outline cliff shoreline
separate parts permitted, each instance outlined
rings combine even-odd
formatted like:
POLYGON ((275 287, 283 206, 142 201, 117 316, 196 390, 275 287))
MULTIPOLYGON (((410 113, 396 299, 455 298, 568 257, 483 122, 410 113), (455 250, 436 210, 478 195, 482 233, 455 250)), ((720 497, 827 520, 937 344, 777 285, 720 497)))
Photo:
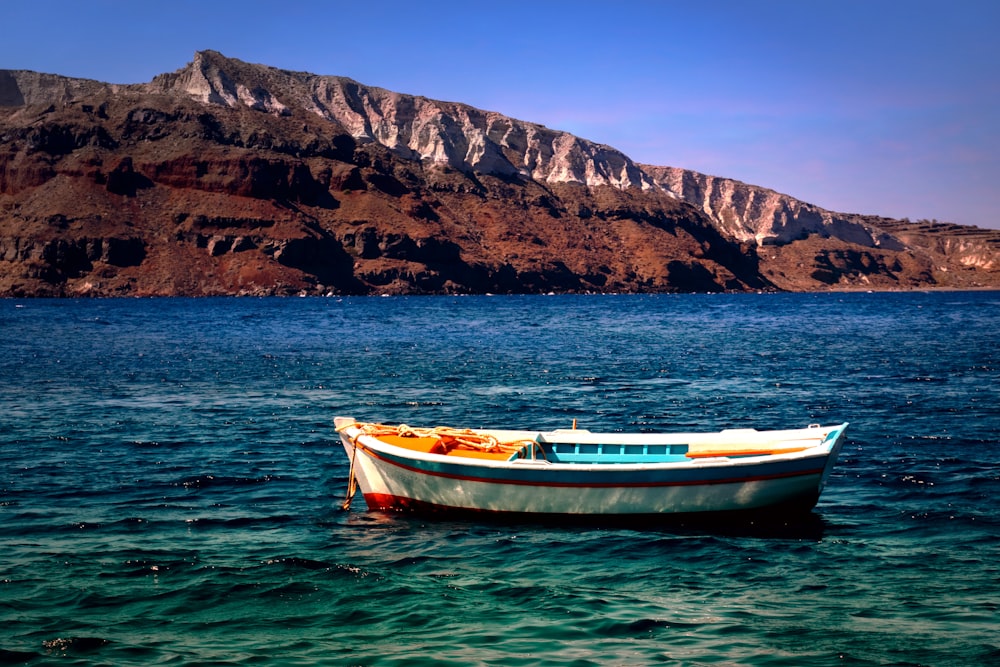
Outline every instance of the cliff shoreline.
POLYGON ((365 86, 347 78, 284 71, 203 51, 186 67, 143 84, 118 85, 22 71, 0 71, 0 296, 167 296, 337 294, 602 293, 974 289, 1000 288, 1000 231, 831 212, 768 189, 679 168, 637 164, 616 149, 493 112, 365 86))

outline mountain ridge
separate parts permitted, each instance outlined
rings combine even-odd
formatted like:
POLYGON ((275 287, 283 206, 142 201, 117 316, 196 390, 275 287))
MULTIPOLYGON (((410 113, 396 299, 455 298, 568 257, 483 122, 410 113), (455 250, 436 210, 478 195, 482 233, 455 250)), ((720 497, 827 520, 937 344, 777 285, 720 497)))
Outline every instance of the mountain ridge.
POLYGON ((0 295, 212 294, 689 291, 972 288, 1000 286, 1000 232, 943 224, 915 224, 871 216, 835 213, 761 187, 678 168, 638 164, 614 148, 494 112, 366 86, 348 78, 282 70, 202 51, 186 66, 142 84, 112 84, 18 70, 0 70, 0 295))

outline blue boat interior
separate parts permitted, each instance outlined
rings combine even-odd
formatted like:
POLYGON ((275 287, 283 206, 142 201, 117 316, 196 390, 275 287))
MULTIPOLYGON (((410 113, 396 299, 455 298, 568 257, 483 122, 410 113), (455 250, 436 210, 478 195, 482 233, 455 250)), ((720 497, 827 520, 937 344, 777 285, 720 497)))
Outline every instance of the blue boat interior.
POLYGON ((534 442, 521 448, 508 460, 523 459, 543 459, 553 463, 603 464, 616 463, 669 463, 687 461, 693 458, 717 457, 738 458, 796 451, 835 440, 845 428, 845 424, 825 432, 817 432, 817 436, 795 440, 786 440, 779 442, 761 442, 739 449, 724 448, 713 451, 711 447, 692 451, 690 444, 678 443, 655 444, 639 443, 631 444, 621 443, 575 442, 564 435, 553 441, 539 435, 534 442))
MULTIPOLYGON (((544 458, 550 462, 555 463, 656 463, 678 462, 687 460, 688 444, 614 444, 555 442, 540 442, 536 444, 535 458, 544 458)), ((526 447, 515 454, 514 458, 532 458, 526 447)))

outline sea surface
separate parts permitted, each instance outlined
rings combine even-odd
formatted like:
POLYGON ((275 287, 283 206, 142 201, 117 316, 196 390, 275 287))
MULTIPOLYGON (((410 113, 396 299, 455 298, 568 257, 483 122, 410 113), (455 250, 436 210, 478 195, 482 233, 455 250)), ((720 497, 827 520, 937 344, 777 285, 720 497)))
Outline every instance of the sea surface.
POLYGON ((1000 292, 942 293, 88 300, 0 300, 0 665, 927 665, 1000 666, 1000 292), (349 464, 331 425, 335 415, 421 426, 568 428, 617 431, 710 430, 731 427, 779 428, 851 422, 842 456, 813 514, 796 520, 646 524, 461 521, 369 513, 360 495, 343 511, 349 464))

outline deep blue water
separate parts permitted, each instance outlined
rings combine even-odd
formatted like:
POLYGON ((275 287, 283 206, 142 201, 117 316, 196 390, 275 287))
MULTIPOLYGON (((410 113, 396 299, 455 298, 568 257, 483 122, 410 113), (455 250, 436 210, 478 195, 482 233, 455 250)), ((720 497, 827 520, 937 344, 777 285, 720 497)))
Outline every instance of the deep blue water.
POLYGON ((151 665, 998 665, 1000 649, 1000 292, 963 293, 298 299, 0 300, 0 664, 151 665), (577 423, 592 430, 774 428, 849 421, 848 444, 813 515, 789 524, 631 526, 474 523, 369 514, 360 495, 349 512, 340 510, 349 468, 331 425, 338 413, 363 420, 428 425, 558 428, 577 423))

